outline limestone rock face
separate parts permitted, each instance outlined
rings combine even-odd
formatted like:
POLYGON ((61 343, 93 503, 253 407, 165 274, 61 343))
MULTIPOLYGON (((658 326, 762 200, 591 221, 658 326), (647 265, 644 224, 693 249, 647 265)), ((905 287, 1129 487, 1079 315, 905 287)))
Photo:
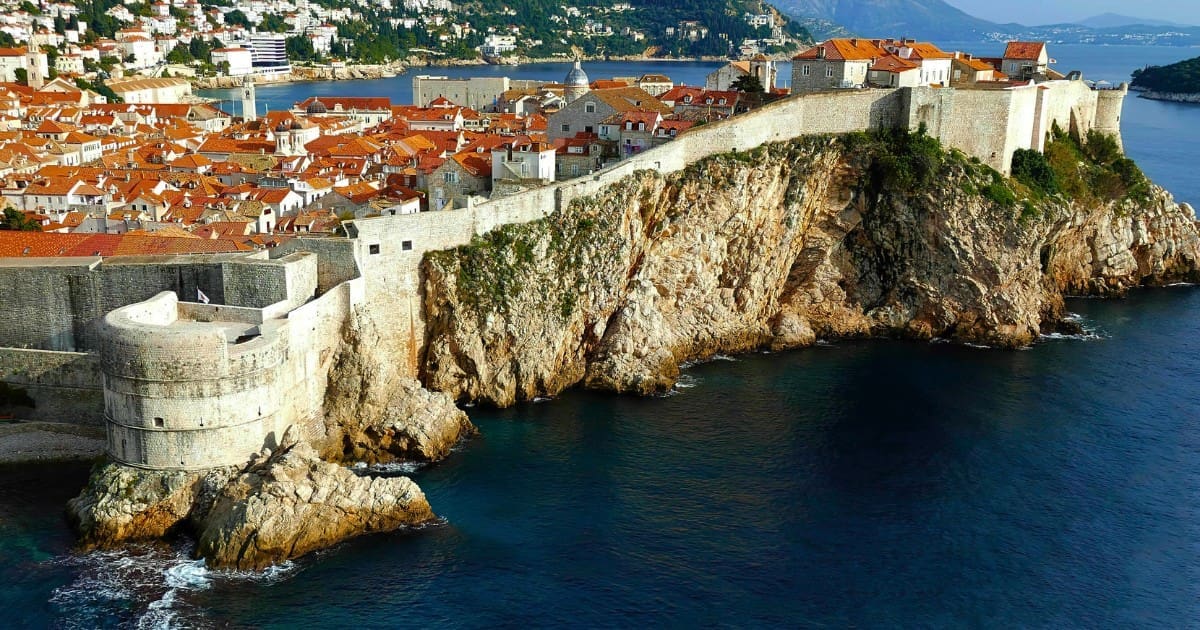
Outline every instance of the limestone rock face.
POLYGON ((445 457, 456 443, 477 433, 466 414, 444 393, 427 391, 416 379, 405 376, 385 344, 379 342, 380 336, 371 320, 361 317, 356 328, 346 331, 345 340, 331 371, 325 406, 324 435, 308 435, 325 459, 332 461, 363 461, 375 463, 397 460, 437 461, 445 457))
POLYGON ((232 469, 221 469, 205 472, 173 472, 144 470, 109 461, 96 467, 82 493, 68 502, 68 516, 81 536, 81 542, 87 547, 116 545, 121 543, 159 539, 185 525, 206 491, 223 485, 234 474, 232 469))
POLYGON ((427 391, 414 379, 401 379, 378 421, 345 426, 343 455, 346 460, 376 463, 397 460, 437 461, 447 456, 453 446, 462 439, 476 434, 477 430, 463 411, 456 407, 452 399, 444 393, 427 391))
POLYGON ((260 569, 361 534, 386 531, 430 521, 434 516, 424 495, 414 482, 406 478, 359 477, 342 466, 321 461, 312 447, 304 442, 283 446, 253 462, 219 492, 205 520, 201 525, 197 552, 213 566, 260 569))
POLYGON ((780 349, 809 345, 819 338, 883 336, 925 339, 936 337, 1002 347, 1021 347, 1064 322, 1064 294, 1110 294, 1135 286, 1199 278, 1200 241, 1193 216, 1156 187, 1149 201, 1118 201, 1086 207, 1051 197, 1028 207, 1002 203, 980 193, 989 180, 985 170, 962 159, 946 159, 931 181, 904 189, 879 184, 880 161, 839 139, 811 137, 702 161, 676 174, 641 172, 538 223, 503 227, 462 248, 427 255, 423 265, 426 340, 420 368, 425 385, 461 400, 477 400, 504 406, 579 384, 614 391, 649 393, 671 387, 683 361, 764 347, 780 349))

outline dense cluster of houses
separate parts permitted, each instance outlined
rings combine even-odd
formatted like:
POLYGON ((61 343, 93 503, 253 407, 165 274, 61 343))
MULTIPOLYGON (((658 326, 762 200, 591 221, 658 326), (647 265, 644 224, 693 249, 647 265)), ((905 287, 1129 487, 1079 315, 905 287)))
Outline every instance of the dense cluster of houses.
MULTIPOLYGON (((507 89, 492 96, 493 105, 480 112, 439 95, 422 104, 398 105, 379 97, 312 97, 286 110, 238 119, 210 104, 164 103, 108 103, 59 79, 38 90, 14 83, 0 83, 0 192, 7 206, 22 211, 42 233, 0 231, 0 256, 77 255, 92 245, 77 245, 79 235, 107 235, 97 252, 137 252, 137 247, 113 245, 127 235, 148 253, 266 248, 297 234, 332 233, 347 219, 443 210, 593 172, 614 161, 667 142, 696 124, 723 119, 780 96, 674 85, 662 75, 592 81, 578 64, 564 81, 507 89)), ((253 101, 242 111, 255 112, 253 101)))
POLYGON ((850 38, 828 40, 807 49, 793 59, 791 88, 793 92, 870 87, 889 88, 927 86, 943 86, 977 88, 1009 86, 1016 82, 1042 81, 1064 78, 1048 66, 1054 61, 1049 56, 1044 42, 1009 42, 1002 57, 978 58, 963 52, 948 52, 931 43, 904 39, 869 39, 850 38))
MULTIPOLYGON (((788 94, 776 86, 775 63, 761 56, 728 64, 711 73, 704 87, 677 85, 661 74, 591 81, 578 62, 562 82, 540 83, 415 77, 417 105, 397 105, 382 97, 314 97, 258 118, 252 85, 247 85, 241 110, 250 114, 239 119, 209 104, 163 103, 111 103, 60 78, 36 88, 0 81, 0 196, 41 228, 41 234, 0 232, 0 256, 77 255, 77 246, 34 246, 29 239, 49 243, 64 234, 130 235, 157 252, 190 247, 197 250, 265 248, 297 234, 334 233, 345 219, 444 210, 591 173, 607 165, 670 141, 694 126, 731 117, 788 94), (466 92, 485 105, 474 109, 438 91, 443 89, 454 97, 466 92), (750 77, 764 89, 760 93, 734 89, 750 77)), ((1057 77, 1044 44, 1013 42, 1002 58, 980 59, 916 41, 843 39, 826 41, 800 53, 793 62, 793 92, 928 85, 994 89, 1057 77)))

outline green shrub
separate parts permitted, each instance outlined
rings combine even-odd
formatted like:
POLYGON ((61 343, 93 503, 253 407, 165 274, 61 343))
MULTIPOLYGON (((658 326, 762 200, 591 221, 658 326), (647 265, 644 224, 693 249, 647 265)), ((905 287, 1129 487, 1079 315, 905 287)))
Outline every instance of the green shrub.
POLYGON ((1017 180, 1034 191, 1047 195, 1052 195, 1059 192, 1059 187, 1056 175, 1047 156, 1039 151, 1019 149, 1014 152, 1012 160, 1012 175, 1017 180))
POLYGON ((981 192, 984 197, 1001 206, 1007 208, 1015 207, 1017 200, 1015 193, 1007 186, 1003 183, 993 181, 982 188, 981 192))

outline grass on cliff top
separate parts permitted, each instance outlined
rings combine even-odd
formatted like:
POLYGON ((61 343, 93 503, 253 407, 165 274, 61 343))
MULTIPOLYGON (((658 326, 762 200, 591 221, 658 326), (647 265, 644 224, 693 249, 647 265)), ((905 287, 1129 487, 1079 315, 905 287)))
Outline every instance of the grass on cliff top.
POLYGON ((543 308, 568 320, 576 309, 583 274, 587 273, 583 258, 584 250, 615 251, 616 231, 603 229, 596 208, 581 208, 578 200, 572 202, 572 211, 526 223, 503 225, 481 236, 475 236, 469 244, 447 250, 427 252, 425 259, 455 273, 457 301, 482 319, 491 311, 507 314, 513 309, 510 301, 523 294, 535 295, 543 308), (543 275, 559 270, 568 277, 556 278, 556 283, 547 282, 543 275), (550 290, 551 284, 564 285, 559 289, 550 290))
POLYGON ((1130 200, 1144 202, 1152 196, 1150 182, 1133 160, 1123 155, 1115 138, 1094 130, 1090 131, 1082 141, 1055 126, 1049 136, 1044 154, 1033 151, 1018 151, 1013 157, 1013 177, 1037 195, 1046 196, 1060 195, 1070 200, 1096 205, 1107 202, 1130 200))
POLYGON ((937 139, 926 134, 923 127, 914 133, 904 130, 885 130, 843 135, 848 152, 864 160, 870 190, 877 193, 882 191, 920 193, 935 187, 956 171, 963 173, 958 185, 966 194, 979 195, 1005 208, 1020 209, 1019 218, 1024 221, 1039 216, 1038 204, 1049 199, 1058 199, 1096 206, 1107 202, 1144 201, 1150 198, 1150 182, 1131 159, 1124 156, 1114 137, 1092 130, 1082 141, 1056 126, 1048 136, 1045 153, 1020 149, 1013 156, 1012 174, 1009 178, 954 149, 947 151, 937 139))

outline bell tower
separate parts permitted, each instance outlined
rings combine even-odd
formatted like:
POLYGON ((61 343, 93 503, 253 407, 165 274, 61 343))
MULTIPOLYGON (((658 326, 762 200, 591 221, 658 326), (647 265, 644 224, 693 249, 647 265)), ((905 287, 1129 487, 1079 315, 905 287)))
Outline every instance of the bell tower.
POLYGON ((255 91, 254 82, 250 75, 244 75, 243 84, 241 90, 241 98, 242 114, 244 122, 251 122, 257 119, 256 110, 255 91))

